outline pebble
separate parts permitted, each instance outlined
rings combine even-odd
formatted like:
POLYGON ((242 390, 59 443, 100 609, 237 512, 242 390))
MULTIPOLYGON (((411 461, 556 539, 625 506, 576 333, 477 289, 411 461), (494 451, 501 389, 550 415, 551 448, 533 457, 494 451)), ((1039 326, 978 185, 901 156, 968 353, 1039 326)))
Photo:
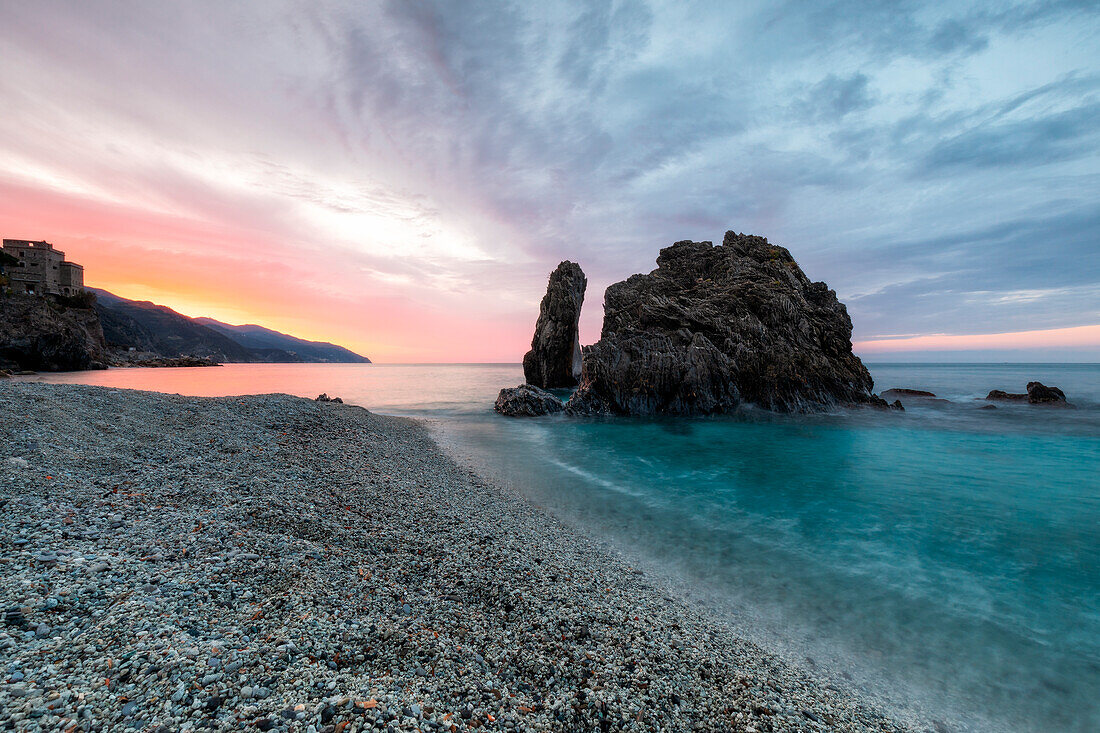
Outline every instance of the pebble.
POLYGON ((510 489, 485 481, 447 458, 421 423, 282 395, 204 399, 72 385, 0 383, 0 444, 47 446, 34 454, 34 473, 2 461, 4 581, 0 586, 2 670, 0 729, 187 731, 244 730, 326 733, 441 731, 821 731, 892 733, 932 728, 889 718, 847 687, 838 691, 744 640, 624 563, 606 544, 587 540, 510 489))

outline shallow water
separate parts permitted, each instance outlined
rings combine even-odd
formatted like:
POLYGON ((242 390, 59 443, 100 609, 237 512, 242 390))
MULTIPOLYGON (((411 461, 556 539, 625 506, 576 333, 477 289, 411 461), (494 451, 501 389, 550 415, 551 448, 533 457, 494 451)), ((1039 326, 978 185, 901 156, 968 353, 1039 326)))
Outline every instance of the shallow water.
POLYGON ((539 503, 682 582, 756 638, 808 666, 843 674, 900 704, 910 700, 965 730, 1100 731, 1100 365, 890 365, 870 366, 878 388, 907 387, 931 390, 952 403, 907 402, 906 413, 863 411, 794 417, 751 411, 731 418, 682 420, 565 419, 509 420, 491 413, 497 389, 523 381, 516 365, 238 365, 205 369, 143 369, 51 375, 47 379, 205 395, 284 391, 311 397, 324 391, 381 412, 431 418, 445 443, 487 473, 520 487, 539 503), (980 411, 990 388, 1020 391, 1033 378, 1062 388, 1078 409, 1054 409, 1011 404, 980 411))

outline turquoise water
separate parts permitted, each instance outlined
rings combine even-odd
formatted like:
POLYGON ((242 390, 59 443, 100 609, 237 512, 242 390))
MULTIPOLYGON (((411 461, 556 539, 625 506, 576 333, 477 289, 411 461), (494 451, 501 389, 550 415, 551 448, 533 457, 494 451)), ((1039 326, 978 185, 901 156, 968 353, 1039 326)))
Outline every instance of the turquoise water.
POLYGON ((312 396, 323 390, 379 411, 430 418, 445 444, 488 474, 517 486, 538 502, 671 578, 753 637, 804 665, 846 679, 902 707, 913 704, 958 730, 1097 731, 1100 725, 1100 365, 871 365, 877 388, 908 387, 932 390, 952 403, 911 404, 905 413, 862 411, 794 417, 751 411, 731 418, 686 420, 563 419, 511 420, 493 415, 490 404, 499 387, 521 382, 519 366, 241 365, 218 369, 126 370, 50 377, 195 394, 285 391, 312 396), (1064 410, 1012 405, 984 411, 978 398, 994 388, 1018 391, 1033 378, 1062 388, 1078 409, 1064 410))

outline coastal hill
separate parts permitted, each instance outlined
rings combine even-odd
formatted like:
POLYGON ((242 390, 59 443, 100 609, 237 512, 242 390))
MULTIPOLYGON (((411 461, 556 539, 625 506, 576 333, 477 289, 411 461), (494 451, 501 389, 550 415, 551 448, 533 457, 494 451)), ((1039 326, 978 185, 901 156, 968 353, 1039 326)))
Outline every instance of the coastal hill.
POLYGON ((127 300, 102 289, 88 288, 97 295, 96 307, 107 343, 114 351, 126 351, 131 348, 166 358, 186 356, 204 357, 218 362, 241 363, 267 362, 272 363, 311 363, 320 362, 369 363, 369 359, 330 343, 307 341, 255 325, 235 326, 206 318, 191 318, 164 306, 145 301, 127 300))
POLYGON ((370 363, 369 359, 340 346, 326 342, 308 341, 254 324, 232 325, 207 317, 192 319, 197 323, 208 327, 225 335, 239 344, 257 353, 276 353, 287 354, 297 357, 297 361, 333 363, 370 363))

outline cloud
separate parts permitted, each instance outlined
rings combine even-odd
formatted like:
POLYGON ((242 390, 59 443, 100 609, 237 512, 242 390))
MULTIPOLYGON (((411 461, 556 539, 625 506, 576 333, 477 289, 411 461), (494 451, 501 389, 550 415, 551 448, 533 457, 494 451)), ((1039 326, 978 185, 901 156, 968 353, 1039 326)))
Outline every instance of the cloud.
MULTIPOLYGON (((608 283, 651 268, 658 248, 683 238, 719 240, 726 229, 758 232, 789 247, 812 277, 827 280, 849 301, 858 333, 952 333, 1078 326, 1096 316, 1100 135, 1092 121, 1100 115, 1100 14, 1085 2, 979 3, 956 9, 925 1, 702 3, 608 0, 589 3, 451 2, 97 4, 51 0, 6 8, 0 43, 6 73, 0 78, 0 182, 23 193, 0 203, 0 221, 50 238, 49 204, 81 213, 55 217, 86 263, 116 266, 104 248, 147 253, 144 263, 190 251, 217 270, 251 257, 265 261, 264 278, 292 271, 320 322, 328 311, 377 309, 382 319, 342 318, 325 338, 379 344, 378 358, 514 358, 522 355, 547 274, 560 259, 580 260, 591 280, 585 333, 597 331, 599 294, 608 283)), ((255 320, 300 317, 292 304, 249 291, 255 320)), ((170 288, 167 265, 157 287, 170 288)))

